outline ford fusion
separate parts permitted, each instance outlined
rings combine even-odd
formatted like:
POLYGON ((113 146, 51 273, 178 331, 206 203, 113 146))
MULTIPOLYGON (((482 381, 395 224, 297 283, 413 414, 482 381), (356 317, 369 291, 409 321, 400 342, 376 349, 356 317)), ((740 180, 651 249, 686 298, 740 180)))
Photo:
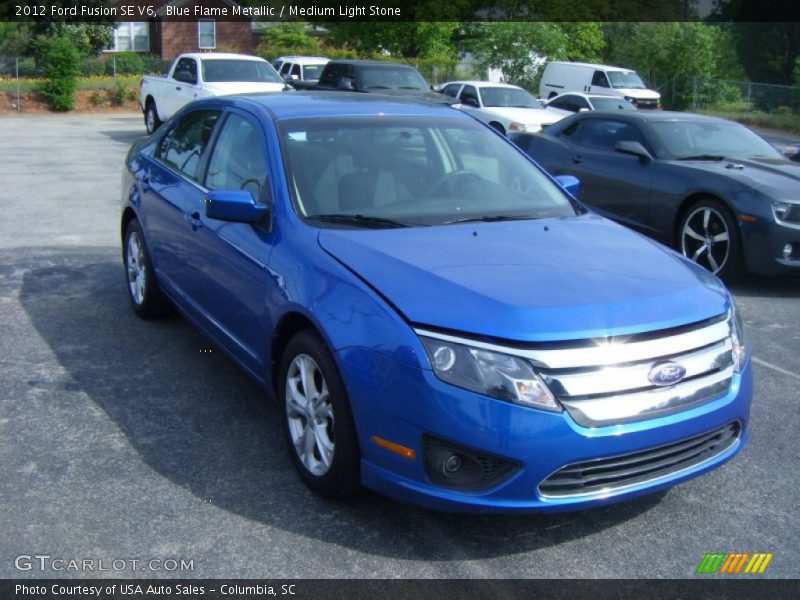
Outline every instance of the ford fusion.
POLYGON ((573 196, 578 181, 569 177, 555 180, 493 129, 452 108, 402 100, 319 93, 217 98, 189 104, 154 134, 133 145, 123 173, 121 235, 127 287, 134 311, 149 319, 175 308, 279 400, 289 453, 304 483, 322 495, 344 495, 363 486, 393 497, 440 510, 495 512, 554 511, 595 506, 656 491, 709 471, 736 454, 746 440, 752 385, 747 346, 732 299, 718 279, 694 262, 587 210, 573 196))

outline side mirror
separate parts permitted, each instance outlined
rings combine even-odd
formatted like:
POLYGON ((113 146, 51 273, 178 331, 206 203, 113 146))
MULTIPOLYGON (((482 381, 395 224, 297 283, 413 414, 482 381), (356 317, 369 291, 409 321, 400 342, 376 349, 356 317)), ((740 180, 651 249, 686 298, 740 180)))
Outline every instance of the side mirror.
POLYGON ((590 109, 586 107, 583 107, 578 109, 578 112, 589 112, 590 110, 590 109))
POLYGON ((210 192, 205 203, 205 213, 207 217, 218 220, 248 223, 253 223, 262 219, 268 211, 267 207, 256 204, 251 193, 247 191, 237 190, 220 190, 210 192))
POLYGON ((569 175, 561 175, 555 177, 556 182, 561 186, 564 190, 575 198, 577 198, 580 187, 580 183, 579 179, 573 176, 569 175))
POLYGON ((641 143, 633 141, 619 141, 615 146, 615 150, 618 152, 638 156, 642 162, 648 162, 654 159, 653 157, 649 152, 641 143))
POLYGON ((342 90, 348 91, 352 91, 355 89, 354 87, 352 78, 348 77, 344 77, 339 80, 337 85, 337 89, 342 90))

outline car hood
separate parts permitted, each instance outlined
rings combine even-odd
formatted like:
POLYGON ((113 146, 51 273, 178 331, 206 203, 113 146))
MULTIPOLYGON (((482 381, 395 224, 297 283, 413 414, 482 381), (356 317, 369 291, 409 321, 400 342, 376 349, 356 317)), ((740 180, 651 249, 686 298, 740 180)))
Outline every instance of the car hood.
POLYGON ((798 187, 800 183, 800 163, 781 158, 754 157, 745 159, 728 159, 720 161, 675 161, 679 164, 692 166, 692 168, 728 176, 762 192, 780 199, 796 199, 798 187))
POLYGON ((412 323, 471 334, 518 341, 549 341, 629 334, 677 326, 717 316, 727 310, 727 294, 721 283, 707 272, 660 245, 596 215, 592 214, 571 218, 374 230, 321 229, 318 240, 321 247, 370 285, 412 323))
POLYGON ((662 96, 657 92, 649 89, 615 88, 613 90, 626 96, 632 97, 638 100, 659 100, 662 96))
POLYGON ((541 125, 554 123, 562 119, 565 115, 560 114, 550 109, 537 109, 506 107, 485 107, 483 112, 499 116, 514 122, 518 122, 526 125, 530 124, 541 125))

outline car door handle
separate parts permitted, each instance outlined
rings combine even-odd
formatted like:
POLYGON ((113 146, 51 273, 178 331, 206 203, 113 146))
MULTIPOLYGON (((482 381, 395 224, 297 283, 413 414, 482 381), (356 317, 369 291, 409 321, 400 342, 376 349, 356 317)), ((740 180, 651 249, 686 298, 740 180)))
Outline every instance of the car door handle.
POLYGON ((579 163, 583 162, 583 158, 579 155, 575 155, 571 157, 572 162, 576 164, 581 164, 579 163))
POLYGON ((182 88, 179 86, 177 86, 175 87, 176 91, 180 91, 182 88))
POLYGON ((199 212, 194 212, 186 217, 190 224, 193 230, 196 231, 202 227, 203 225, 202 221, 201 221, 199 212))

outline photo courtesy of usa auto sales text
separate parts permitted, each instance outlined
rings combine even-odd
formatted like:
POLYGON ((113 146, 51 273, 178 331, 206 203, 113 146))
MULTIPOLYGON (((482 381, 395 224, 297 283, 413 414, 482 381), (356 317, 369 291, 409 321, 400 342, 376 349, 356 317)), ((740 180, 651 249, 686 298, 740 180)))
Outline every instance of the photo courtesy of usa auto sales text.
MULTIPOLYGON (((37 585, 15 584, 15 593, 18 597, 27 596, 39 596, 49 594, 53 596, 68 596, 99 597, 103 594, 110 595, 118 594, 122 596, 196 596, 208 593, 216 593, 218 589, 199 585, 145 585, 132 583, 128 584, 95 585, 65 584, 37 585)), ((218 593, 223 596, 233 596, 254 594, 261 596, 288 596, 297 594, 297 584, 285 584, 272 586, 262 585, 237 585, 221 584, 218 593)))

